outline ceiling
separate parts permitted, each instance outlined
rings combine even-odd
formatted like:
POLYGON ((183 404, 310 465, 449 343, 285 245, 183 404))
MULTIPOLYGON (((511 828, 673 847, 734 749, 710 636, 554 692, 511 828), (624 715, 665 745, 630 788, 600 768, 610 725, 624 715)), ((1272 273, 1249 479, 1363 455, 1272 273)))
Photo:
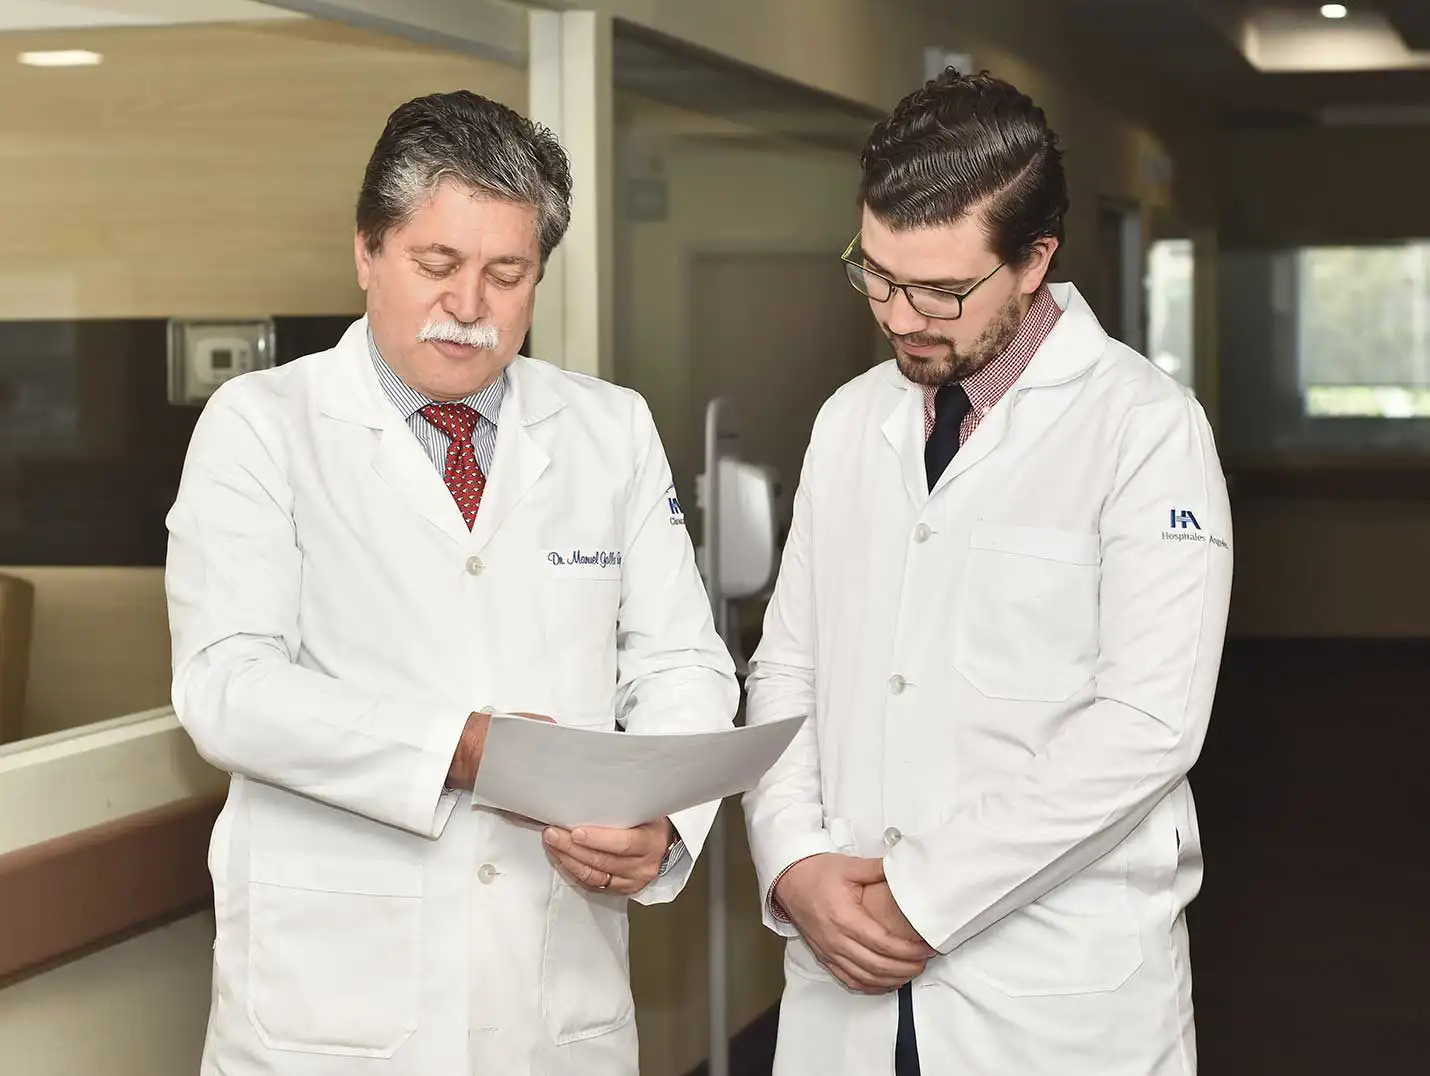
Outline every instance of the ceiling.
POLYGON ((184 23, 241 22, 296 18, 303 16, 252 0, 79 0, 0 0, 0 32, 173 25, 184 23))
POLYGON ((1164 72, 1184 91, 1212 104, 1222 124, 1229 127, 1326 124, 1423 125, 1430 121, 1430 0, 1344 0, 1349 15, 1341 20, 1322 17, 1320 0, 1064 0, 1086 27, 1147 66, 1164 72))

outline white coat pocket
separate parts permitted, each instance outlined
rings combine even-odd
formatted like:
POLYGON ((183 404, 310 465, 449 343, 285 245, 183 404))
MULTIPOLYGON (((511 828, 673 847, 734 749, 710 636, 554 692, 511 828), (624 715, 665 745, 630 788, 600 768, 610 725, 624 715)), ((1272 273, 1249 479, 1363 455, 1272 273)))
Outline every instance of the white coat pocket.
POLYGON ((1118 989, 1141 967, 1143 956, 1139 930, 1126 889, 1125 878, 1082 874, 1054 889, 1035 902, 1018 909, 962 946, 955 957, 962 965, 1009 997, 1057 996, 1102 993, 1118 989))
POLYGON ((559 875, 555 878, 548 914, 546 942, 542 962, 542 1015, 557 1046, 602 1035, 624 1027, 634 1017, 629 978, 628 927, 624 896, 590 892, 577 888, 559 875))
POLYGON ((592 546, 588 549, 546 550, 540 554, 541 603, 540 613, 545 619, 546 645, 560 649, 574 648, 581 650, 591 646, 605 647, 614 641, 615 625, 620 606, 623 556, 617 551, 592 546))
POLYGON ((420 996, 422 866, 381 860, 339 859, 255 852, 250 865, 249 1017, 260 1037, 271 1048, 311 1053, 380 1058, 391 1057, 417 1030, 420 996))
POLYGON ((974 525, 953 647, 954 665, 983 696, 1000 699, 1063 702, 1092 678, 1096 664, 1100 541, 1098 534, 1046 528, 978 523, 974 525))
POLYGON ((609 543, 590 543, 560 550, 548 549, 541 554, 538 599, 524 614, 539 633, 536 645, 552 670, 555 706, 562 722, 587 723, 587 718, 600 714, 607 725, 613 723, 611 699, 617 679, 617 627, 621 601, 623 556, 609 543))

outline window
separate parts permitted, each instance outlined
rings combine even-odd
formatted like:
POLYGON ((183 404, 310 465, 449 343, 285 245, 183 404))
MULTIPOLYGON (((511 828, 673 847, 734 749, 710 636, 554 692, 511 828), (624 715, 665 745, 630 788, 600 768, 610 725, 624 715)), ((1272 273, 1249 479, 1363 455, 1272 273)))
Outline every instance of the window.
POLYGON ((1415 241, 1380 246, 1304 248, 1297 252, 1297 336, 1302 395, 1306 416, 1317 418, 1355 417, 1397 419, 1430 417, 1430 242, 1415 241))
POLYGON ((1193 383, 1193 273, 1194 261, 1193 242, 1189 239, 1169 239, 1153 242, 1149 249, 1146 287, 1148 324, 1147 353, 1150 360, 1184 385, 1191 387, 1193 383))

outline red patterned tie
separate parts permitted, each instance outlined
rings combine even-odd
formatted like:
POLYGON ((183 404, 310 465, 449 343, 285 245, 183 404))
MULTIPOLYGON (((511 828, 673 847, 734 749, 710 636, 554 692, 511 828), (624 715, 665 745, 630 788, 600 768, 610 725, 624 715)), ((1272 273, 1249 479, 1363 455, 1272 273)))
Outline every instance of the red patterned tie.
POLYGON ((470 531, 475 521, 486 482, 486 478, 477 461, 472 435, 479 418, 478 412, 468 405, 459 403, 428 404, 419 411, 430 424, 448 434, 451 440, 446 453, 444 479, 470 531))

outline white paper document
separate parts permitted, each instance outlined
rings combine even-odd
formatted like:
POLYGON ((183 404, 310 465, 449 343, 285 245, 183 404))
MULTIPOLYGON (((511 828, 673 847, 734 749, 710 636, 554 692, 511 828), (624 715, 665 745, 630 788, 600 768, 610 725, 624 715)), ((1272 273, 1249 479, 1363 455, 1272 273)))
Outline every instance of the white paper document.
POLYGON ((494 807, 567 829, 583 824, 624 828, 636 826, 693 806, 741 793, 753 787, 790 744, 804 717, 790 718, 754 727, 738 727, 712 733, 647 735, 575 728, 496 713, 491 719, 472 799, 473 805, 494 807))

